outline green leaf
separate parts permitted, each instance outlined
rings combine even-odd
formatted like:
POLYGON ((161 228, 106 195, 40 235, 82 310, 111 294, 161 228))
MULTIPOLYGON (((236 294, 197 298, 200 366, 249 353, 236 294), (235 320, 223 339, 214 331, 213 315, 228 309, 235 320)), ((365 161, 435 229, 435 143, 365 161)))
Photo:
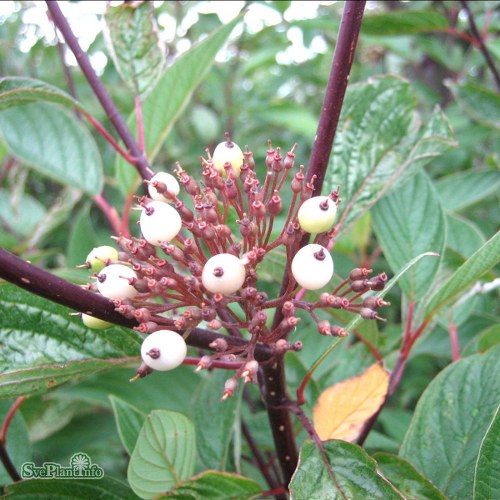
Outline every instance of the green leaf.
POLYGON ((69 315, 69 309, 29 293, 13 285, 3 283, 0 287, 0 340, 2 347, 0 354, 0 372, 4 372, 0 377, 0 397, 7 397, 44 390, 69 380, 77 375, 82 376, 130 362, 130 357, 138 356, 141 338, 139 334, 132 330, 115 327, 104 330, 90 330, 84 326, 79 317, 69 315))
MULTIPOLYGON (((18 410, 11 421, 7 430, 5 445, 7 453, 11 460, 15 468, 19 471, 23 463, 32 459, 32 452, 26 424, 24 419, 18 410)), ((15 400, 8 400, 6 401, 0 401, 0 421, 4 422, 6 417, 15 400)), ((0 463, 0 485, 10 484, 13 480, 5 469, 2 463, 0 463)))
POLYGON ((497 460, 500 455, 500 407, 499 405, 481 444, 477 461, 475 468, 474 487, 474 494, 473 498, 479 500, 486 500, 494 498, 500 498, 500 462, 497 460))
POLYGON ((295 472, 290 485, 290 491, 295 499, 326 499, 333 500, 339 498, 365 498, 386 500, 402 498, 378 472, 376 466, 376 462, 359 447, 353 444, 336 440, 327 441, 322 444, 341 490, 340 492, 331 478, 317 446, 312 441, 306 440, 301 448, 298 467, 295 472))
POLYGON ((129 487, 114 478, 105 476, 101 479, 58 479, 54 480, 46 479, 40 479, 26 480, 7 486, 5 494, 2 498, 13 500, 80 500, 84 499, 103 500, 136 500, 138 498, 129 487))
POLYGON ((466 171, 464 172, 458 172, 440 179, 436 183, 436 187, 442 201, 443 206, 446 210, 454 212, 460 211, 476 203, 497 192, 500 188, 500 172, 496 171, 466 171))
POLYGON ((465 257, 469 257, 485 243, 485 238, 476 225, 461 217, 448 214, 446 218, 447 231, 446 246, 456 252, 465 257))
POLYGON ((500 95, 475 83, 466 83, 462 84, 449 85, 458 102, 470 117, 482 124, 496 129, 500 129, 500 123, 498 118, 500 115, 500 95))
POLYGON ((317 117, 313 114, 311 110, 303 106, 295 105, 289 102, 273 104, 253 110, 248 111, 255 121, 262 122, 278 127, 282 127, 292 132, 303 136, 312 141, 317 129, 317 117))
POLYGON ((500 365, 498 361, 500 354, 500 345, 486 352, 465 358, 447 367, 434 379, 424 392, 417 405, 413 419, 400 451, 401 456, 412 463, 415 467, 441 489, 447 498, 460 500, 473 497, 475 467, 481 444, 497 409, 500 398, 500 365))
POLYGON ((374 453, 373 458, 377 461, 382 474, 403 494, 405 499, 410 500, 445 500, 444 494, 427 479, 423 476, 409 463, 401 458, 391 454, 385 453, 374 453))
POLYGON ((241 395, 241 390, 233 397, 221 402, 220 398, 223 392, 224 384, 229 375, 223 370, 215 370, 202 382, 193 398, 190 415, 196 429, 196 436, 198 457, 205 468, 210 469, 225 470, 229 451, 229 447, 233 434, 232 430, 239 413, 238 409, 241 395))
POLYGON ((500 324, 494 324, 476 334, 468 344, 463 348, 461 352, 462 356, 466 356, 480 352, 484 352, 498 344, 500 344, 500 324))
MULTIPOLYGON (((238 17, 215 31, 208 37, 179 58, 164 73, 155 87, 145 100, 142 107, 143 124, 145 139, 145 145, 148 159, 152 164, 162 145, 174 124, 190 101, 192 94, 205 77, 214 61, 217 52, 222 48, 233 29, 242 18, 238 17)), ((120 157, 117 157, 116 170, 120 188, 124 194, 128 193, 137 178, 135 170, 120 157)), ((136 135, 136 118, 134 113, 127 122, 136 135)))
POLYGON ((103 180, 102 163, 96 144, 88 131, 71 113, 60 107, 45 103, 39 102, 25 104, 0 112, 0 131, 10 152, 20 160, 26 163, 39 172, 57 182, 83 191, 90 195, 98 194, 102 190, 103 180))
POLYGON ((330 175, 327 179, 325 189, 332 190, 340 185, 341 195, 347 202, 340 205, 341 214, 339 220, 343 223, 339 234, 344 234, 352 223, 387 192, 394 183, 409 171, 425 164, 433 157, 441 154, 456 144, 449 124, 440 110, 436 109, 425 127, 421 128, 415 110, 416 100, 408 82, 398 78, 385 76, 374 78, 367 83, 352 85, 348 89, 335 139, 329 166, 330 175))
MULTIPOLYGON (((428 176, 423 171, 385 197, 372 209, 373 225, 375 233, 387 260, 394 272, 414 257, 424 252, 432 251, 442 255, 445 244, 445 219, 439 198, 428 176)), ((407 296, 415 300, 419 299, 427 292, 439 268, 440 259, 425 259, 413 267, 400 281, 400 285, 407 296)))
POLYGON ((131 364, 129 363, 136 358, 116 358, 105 361, 103 360, 93 360, 66 362, 55 365, 45 365, 33 368, 14 370, 8 372, 0 375, 0 398, 7 398, 45 392, 67 382, 74 382, 99 372, 131 364))
POLYGON ((43 81, 22 77, 5 77, 0 80, 0 111, 12 107, 31 102, 42 101, 54 103, 62 105, 71 108, 83 109, 80 103, 68 94, 60 89, 43 81))
POLYGON ((116 421, 118 431, 121 441, 129 455, 131 455, 134 449, 140 431, 145 421, 146 415, 135 407, 129 404, 121 399, 111 395, 109 396, 116 421))
POLYGON ((252 480, 242 476, 220 472, 207 471, 184 482, 171 493, 158 498, 160 499, 165 498, 181 500, 248 500, 261 493, 262 489, 257 483, 252 480))
POLYGON ((165 61, 165 56, 160 44, 157 27, 154 19, 153 6, 148 2, 142 2, 138 4, 124 4, 114 7, 108 7, 104 17, 107 29, 105 32, 108 48, 116 68, 123 80, 129 87, 135 95, 144 97, 154 86, 163 72, 165 61))
POLYGON ((0 225, 2 232, 7 228, 15 234, 25 237, 31 234, 37 226, 45 213, 45 208, 33 197, 25 193, 18 196, 3 189, 0 189, 0 225))
POLYGON ((144 499, 150 499, 161 493, 167 492, 178 486, 193 473, 195 462, 195 429, 190 420, 182 414, 157 409, 148 415, 141 430, 134 450, 129 463, 127 478, 134 492, 144 499))
POLYGON ((469 287, 493 267, 500 261, 500 232, 498 232, 479 249, 462 265, 455 272, 431 298, 426 308, 426 315, 430 314, 434 315, 437 311, 451 302, 464 290, 469 287))
POLYGON ((438 12, 426 11, 397 10, 380 14, 366 15, 363 20, 361 34, 369 35, 394 36, 436 31, 442 31, 448 27, 448 21, 446 17, 438 12))

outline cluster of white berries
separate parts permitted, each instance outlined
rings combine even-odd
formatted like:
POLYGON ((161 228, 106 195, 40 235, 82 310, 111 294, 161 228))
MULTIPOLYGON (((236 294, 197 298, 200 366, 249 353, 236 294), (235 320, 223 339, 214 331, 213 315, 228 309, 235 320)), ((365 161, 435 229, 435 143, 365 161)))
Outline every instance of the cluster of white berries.
MULTIPOLYGON (((253 358, 252 345, 259 341, 269 344, 280 356, 288 350, 300 350, 300 341, 290 345, 286 338, 300 320, 294 312, 305 303, 293 299, 299 288, 291 286, 279 300, 268 300, 266 294, 258 291, 258 265, 268 253, 281 244, 287 247, 287 266, 295 281, 291 284, 306 290, 317 290, 329 284, 334 272, 334 264, 329 249, 337 212, 338 193, 334 192, 327 196, 312 196, 314 179, 306 183, 302 166, 290 183, 293 196, 284 227, 274 241, 270 241, 275 216, 283 210, 280 192, 293 166, 295 145, 283 160, 278 147, 275 152, 270 142, 266 159, 267 175, 262 186, 257 178, 252 152, 244 151, 227 136, 227 141, 220 143, 208 160, 202 158, 204 189, 179 166, 177 177, 165 172, 156 173, 147 183, 149 197, 138 198, 139 222, 142 239, 118 237, 122 252, 107 246, 94 248, 87 258, 86 267, 93 273, 96 283, 88 286, 114 302, 118 311, 139 321, 138 330, 146 334, 141 350, 144 367, 137 372, 142 376, 152 370, 170 370, 182 363, 187 352, 184 336, 203 320, 211 330, 238 328, 247 330, 252 339, 247 346, 232 347, 224 338, 210 346, 216 351, 211 357, 202 356, 198 369, 205 368, 211 364, 210 358, 242 359, 241 368, 224 390, 227 397, 239 376, 246 381, 254 380, 258 364, 253 358), (227 224, 229 211, 232 207, 237 212, 242 242, 235 240, 233 231, 227 224), (281 307, 283 320, 271 330, 268 326, 266 309, 281 307), (193 204, 193 212, 180 200, 181 184, 193 204), (231 302, 239 305, 246 318, 241 320, 228 306, 231 302), (304 233, 313 235, 315 242, 299 247, 304 233), (158 249, 166 253, 166 258, 157 257, 158 249)), ((350 277, 352 289, 339 296, 323 293, 317 302, 309 304, 306 309, 313 317, 322 335, 345 335, 345 330, 319 319, 313 309, 324 307, 344 308, 370 319, 379 318, 371 309, 385 304, 371 301, 368 306, 348 301, 345 294, 354 293, 356 298, 368 290, 383 286, 386 279, 367 280, 369 270, 359 270, 350 277)), ((83 322, 91 328, 103 328, 110 325, 91 316, 82 315, 83 322)))

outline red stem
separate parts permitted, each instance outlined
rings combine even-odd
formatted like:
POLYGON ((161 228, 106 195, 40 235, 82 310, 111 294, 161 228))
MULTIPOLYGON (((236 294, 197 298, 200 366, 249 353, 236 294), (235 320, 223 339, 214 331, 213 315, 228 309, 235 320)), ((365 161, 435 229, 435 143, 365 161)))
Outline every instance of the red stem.
POLYGON ((63 36, 67 44, 72 51, 82 71, 118 134, 135 159, 133 164, 136 168, 143 179, 150 179, 152 174, 146 158, 140 149, 120 112, 114 103, 111 97, 95 72, 91 64, 88 56, 82 49, 68 22, 64 16, 56 0, 46 1, 49 12, 53 21, 63 36))
POLYGON ((122 228, 122 224, 118 213, 115 208, 110 205, 104 197, 104 196, 100 194, 95 196, 94 197, 94 201, 101 210, 107 219, 110 225, 115 236, 119 236, 123 233, 122 228))
POLYGON ((452 353, 452 358, 453 362, 460 360, 459 344, 456 325, 451 321, 449 323, 449 331, 452 353))
POLYGON ((2 426, 0 432, 0 442, 5 445, 6 442, 6 437, 9 426, 15 414, 24 401, 26 400, 27 396, 24 395, 17 398, 9 410, 5 418, 2 426))

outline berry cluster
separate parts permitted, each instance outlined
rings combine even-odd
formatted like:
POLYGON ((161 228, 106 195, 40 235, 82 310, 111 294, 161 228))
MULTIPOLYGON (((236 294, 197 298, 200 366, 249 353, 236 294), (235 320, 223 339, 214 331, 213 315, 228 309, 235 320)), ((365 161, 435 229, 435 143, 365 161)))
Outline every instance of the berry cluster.
POLYGON ((235 346, 221 337, 210 345, 214 352, 201 357, 197 369, 208 368, 215 360, 235 362, 236 372, 225 385, 224 398, 233 394, 240 376, 249 383, 255 381, 259 365, 253 354, 258 342, 270 345, 277 357, 291 350, 301 350, 301 342, 290 343, 287 338, 299 321, 297 310, 303 310, 315 320, 320 335, 346 336, 347 331, 320 318, 316 310, 323 308, 345 309, 367 319, 379 319, 377 308, 388 304, 372 295, 362 298, 367 291, 383 289, 387 278, 384 273, 370 279, 371 269, 354 269, 348 278, 332 291, 323 293, 312 303, 303 299, 305 291, 323 289, 330 281, 335 271, 330 249, 335 231, 334 224, 340 199, 336 190, 327 196, 312 196, 315 178, 306 183, 303 165, 294 172, 295 145, 283 158, 279 147, 274 150, 270 141, 266 159, 266 173, 263 182, 258 179, 253 154, 248 149, 244 152, 226 135, 226 141, 218 145, 212 155, 202 158, 202 182, 198 182, 177 163, 176 177, 162 171, 147 181, 149 196, 137 197, 137 209, 142 210, 139 221, 142 238, 117 238, 121 253, 110 247, 97 247, 88 256, 86 265, 94 274, 96 281, 90 288, 111 299, 119 312, 140 322, 137 330, 147 335, 141 350, 143 363, 138 370, 139 378, 155 370, 170 370, 182 363, 187 353, 185 339, 193 329, 202 323, 211 330, 224 329, 247 340, 246 344, 235 346), (278 246, 285 249, 288 285, 278 297, 270 298, 259 287, 259 264, 278 246), (291 192, 287 211, 281 196, 286 186, 291 192), (277 310, 283 319, 273 328, 269 323, 277 310), (309 234, 314 235, 313 243, 302 246, 309 234), (229 225, 235 213, 237 228, 229 225), (281 221, 281 228, 275 228, 277 219, 281 221))

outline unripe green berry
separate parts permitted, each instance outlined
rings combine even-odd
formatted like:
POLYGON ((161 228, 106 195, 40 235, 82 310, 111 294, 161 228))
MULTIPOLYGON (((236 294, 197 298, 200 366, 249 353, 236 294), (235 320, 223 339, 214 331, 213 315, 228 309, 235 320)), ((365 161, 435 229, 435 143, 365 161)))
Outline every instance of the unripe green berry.
POLYGON ((225 163, 230 163, 232 168, 239 177, 244 156, 241 148, 235 143, 231 141, 226 141, 219 144, 215 149, 212 158, 214 168, 223 175, 227 175, 224 167, 225 163))
POLYGON ((337 206, 331 198, 326 196, 315 196, 305 201, 300 207, 298 213, 298 220, 301 227, 306 232, 315 234, 328 231, 334 223, 337 211, 337 206))
POLYGON ((230 294, 235 292, 241 288, 245 280, 246 274, 245 267, 239 258, 231 254, 225 253, 218 254, 210 258, 205 264, 202 273, 202 283, 207 290, 213 293, 230 294))
POLYGON ((300 286, 308 290, 316 290, 323 287, 329 282, 333 275, 334 269, 333 259, 327 249, 317 244, 309 244, 300 249, 293 258, 291 270, 295 279, 300 286))
POLYGON ((117 250, 110 246, 103 246, 95 247, 88 255, 86 259, 86 265, 92 272, 96 273, 100 271, 107 265, 119 259, 117 250))
POLYGON ((182 336, 175 332, 170 330, 160 330, 150 334, 143 342, 141 349, 141 356, 145 364, 154 370, 165 371, 171 370, 179 366, 185 359, 187 352, 187 347, 185 341, 182 336))
POLYGON ((179 232, 182 226, 182 220, 177 210, 167 203, 159 201, 151 201, 143 210, 140 218, 140 222, 141 231, 145 239, 151 244, 156 246, 160 246, 162 242, 168 242, 175 238, 179 232))
POLYGON ((86 326, 91 329, 105 329, 109 328, 113 326, 113 324, 90 315, 84 313, 83 312, 81 316, 83 324, 86 326))
POLYGON ((180 191, 180 186, 176 178, 172 174, 165 172, 159 172, 153 176, 148 184, 148 191, 149 195, 152 199, 156 201, 169 202, 173 201, 167 196, 161 193, 154 187, 153 182, 159 182, 165 184, 168 191, 172 194, 177 196, 180 191))
POLYGON ((97 281, 97 287, 100 293, 104 296, 111 299, 120 299, 133 298, 137 295, 138 291, 129 283, 129 279, 137 279, 137 276, 134 270, 122 264, 111 264, 100 271, 97 281))

